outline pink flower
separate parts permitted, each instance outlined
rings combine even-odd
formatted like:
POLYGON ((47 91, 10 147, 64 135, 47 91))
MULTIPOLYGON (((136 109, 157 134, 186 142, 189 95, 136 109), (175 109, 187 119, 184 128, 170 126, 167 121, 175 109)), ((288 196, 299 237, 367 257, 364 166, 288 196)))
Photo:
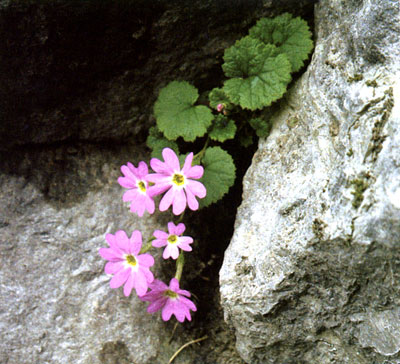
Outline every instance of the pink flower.
POLYGON ((179 223, 176 227, 173 222, 168 222, 168 233, 160 230, 156 230, 153 234, 156 238, 151 244, 155 247, 161 247, 166 246, 163 253, 163 258, 166 259, 170 258, 177 259, 179 255, 179 248, 185 251, 193 251, 189 244, 193 243, 193 238, 186 236, 180 236, 185 230, 185 226, 183 223, 179 223))
POLYGON ((152 158, 150 162, 151 168, 158 173, 148 175, 145 179, 156 184, 148 189, 153 196, 163 193, 168 190, 161 200, 159 207, 160 211, 166 211, 172 204, 173 208, 173 213, 177 215, 181 214, 185 209, 187 204, 191 210, 198 210, 199 204, 195 197, 204 198, 206 195, 206 189, 202 183, 192 180, 201 178, 204 171, 203 167, 198 165, 192 167, 193 153, 191 153, 186 157, 183 168, 181 170, 179 159, 173 150, 169 148, 164 148, 162 153, 165 163, 156 158, 152 158))
POLYGON ((124 175, 124 177, 119 177, 118 182, 122 187, 130 189, 123 194, 123 201, 131 201, 130 210, 137 213, 139 217, 143 216, 145 209, 151 214, 155 212, 155 204, 152 197, 149 193, 148 184, 146 177, 148 174, 148 168, 146 163, 142 161, 138 163, 138 168, 136 168, 129 162, 121 167, 121 171, 124 175))
POLYGON ((190 322, 191 320, 190 310, 196 311, 197 309, 193 302, 185 297, 190 297, 190 292, 179 289, 179 282, 176 278, 172 278, 169 287, 161 281, 155 280, 150 286, 151 291, 143 296, 140 297, 141 300, 151 302, 147 309, 148 313, 153 313, 161 309, 162 309, 162 319, 167 322, 174 314, 179 322, 183 322, 187 318, 190 322))
POLYGON ((220 112, 224 109, 224 105, 221 103, 217 105, 217 111, 220 112))
POLYGON ((139 254, 142 244, 142 236, 139 230, 134 230, 130 239, 124 231, 118 230, 115 235, 109 234, 106 235, 106 240, 111 248, 101 248, 98 253, 105 259, 109 261, 105 267, 105 273, 114 275, 110 282, 110 288, 117 288, 124 285, 124 295, 129 296, 134 287, 138 295, 141 296, 147 292, 148 286, 154 279, 152 272, 148 268, 154 264, 154 258, 149 254, 139 254))

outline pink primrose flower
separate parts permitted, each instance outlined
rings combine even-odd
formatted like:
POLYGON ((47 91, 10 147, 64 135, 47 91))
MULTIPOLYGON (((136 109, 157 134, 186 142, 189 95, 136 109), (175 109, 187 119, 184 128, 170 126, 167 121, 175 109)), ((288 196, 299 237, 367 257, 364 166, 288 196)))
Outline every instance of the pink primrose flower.
POLYGON ((162 153, 165 163, 156 158, 152 158, 150 162, 151 168, 157 173, 147 175, 146 180, 155 184, 149 188, 149 193, 154 196, 163 193, 167 191, 161 200, 159 207, 160 211, 166 211, 172 204, 173 208, 173 213, 177 215, 181 214, 185 209, 187 204, 191 210, 198 210, 199 204, 195 197, 204 198, 206 195, 206 189, 202 183, 192 180, 201 178, 204 172, 203 167, 198 165, 192 166, 193 152, 186 157, 183 168, 181 170, 179 159, 173 150, 169 148, 164 148, 162 153))
POLYGON ((224 105, 221 103, 217 105, 217 111, 220 112, 224 109, 224 105))
POLYGON ((193 243, 193 238, 186 236, 180 236, 185 230, 185 226, 183 223, 179 223, 176 227, 173 222, 168 222, 168 233, 160 230, 156 230, 153 234, 156 238, 151 244, 155 247, 161 247, 166 246, 163 252, 163 258, 166 259, 170 258, 177 259, 179 255, 179 248, 185 251, 192 251, 190 244, 193 243))
POLYGON ((152 273, 148 268, 154 264, 154 258, 149 254, 139 254, 142 244, 142 236, 139 230, 134 230, 130 239, 124 231, 120 230, 113 235, 108 233, 105 238, 111 248, 101 248, 98 253, 109 262, 105 265, 105 273, 114 275, 110 282, 110 288, 117 288, 124 285, 124 295, 129 296, 134 287, 138 295, 141 296, 147 292, 148 286, 155 279, 152 273))
POLYGON ((179 282, 176 278, 172 278, 168 287, 163 281, 155 280, 149 286, 151 291, 140 297, 141 300, 151 302, 147 309, 148 313, 153 313, 162 309, 162 319, 167 322, 174 314, 179 322, 183 322, 187 318, 190 322, 191 320, 190 310, 196 311, 197 309, 194 303, 186 297, 190 297, 191 295, 189 291, 179 289, 179 282))
POLYGON ((137 168, 129 162, 121 167, 121 171, 125 177, 119 177, 118 182, 121 186, 128 189, 123 196, 123 202, 131 201, 130 208, 131 212, 137 213, 139 217, 143 216, 145 209, 151 214, 153 214, 155 210, 155 204, 153 199, 149 192, 148 183, 145 178, 148 174, 148 168, 146 162, 140 161, 137 168))

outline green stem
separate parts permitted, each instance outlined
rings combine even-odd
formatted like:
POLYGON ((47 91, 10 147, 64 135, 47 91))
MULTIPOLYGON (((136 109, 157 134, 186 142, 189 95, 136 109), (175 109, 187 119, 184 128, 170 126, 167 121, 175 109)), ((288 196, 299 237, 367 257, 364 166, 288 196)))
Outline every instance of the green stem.
POLYGON ((184 256, 182 251, 181 251, 179 256, 176 262, 176 271, 175 278, 179 281, 182 275, 183 268, 184 264, 184 256))
POLYGON ((208 136, 207 139, 201 151, 196 154, 193 158, 193 160, 192 164, 198 164, 200 163, 203 156, 205 152, 209 142, 210 138, 208 136))
POLYGON ((145 244, 144 247, 143 245, 139 253, 139 254, 143 254, 147 252, 151 249, 153 248, 152 243, 152 241, 156 239, 155 237, 151 237, 145 244))
POLYGON ((177 221, 177 224, 181 222, 182 222, 183 218, 185 214, 185 209, 183 212, 179 217, 177 221))

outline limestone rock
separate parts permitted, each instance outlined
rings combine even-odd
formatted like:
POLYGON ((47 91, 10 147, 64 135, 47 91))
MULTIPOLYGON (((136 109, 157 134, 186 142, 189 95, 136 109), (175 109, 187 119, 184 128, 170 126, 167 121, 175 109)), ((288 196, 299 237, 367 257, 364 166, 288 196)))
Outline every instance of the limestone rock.
MULTIPOLYGON (((192 321, 177 326, 174 318, 165 324, 158 313, 150 316, 146 311, 147 303, 141 302, 134 293, 129 297, 124 297, 122 289, 110 289, 108 276, 104 272, 105 262, 98 253, 99 248, 107 246, 103 236, 121 229, 129 234, 136 229, 140 230, 147 241, 155 229, 164 229, 173 216, 157 213, 140 218, 129 212, 129 206, 121 201, 123 190, 117 183, 117 178, 121 175, 119 167, 129 161, 136 165, 141 160, 148 160, 149 156, 143 153, 145 146, 104 146, 99 150, 97 146, 79 145, 54 146, 0 153, 0 328, 1 332, 0 351, 0 364, 58 364, 65 363, 88 364, 165 364, 183 344, 208 334, 208 340, 184 350, 174 362, 181 364, 189 362, 214 363, 217 357, 221 364, 243 364, 234 347, 234 338, 224 323, 219 303, 216 276, 221 260, 210 259, 212 249, 199 242, 217 245, 209 233, 195 234, 196 225, 185 222, 195 240, 193 251, 187 259, 182 286, 194 293, 198 310, 192 321)), ((158 279, 168 281, 175 272, 175 262, 162 260, 160 251, 155 253, 156 264, 152 269, 158 279)), ((225 217, 218 225, 233 224, 231 216, 228 223, 225 217)), ((218 243, 227 245, 229 237, 225 235, 223 243, 219 238, 218 243)))
POLYGON ((296 83, 274 117, 271 135, 261 142, 244 180, 243 202, 238 211, 233 239, 226 253, 220 274, 221 298, 226 320, 234 327, 237 339, 237 349, 245 361, 252 364, 329 363, 369 363, 398 362, 400 358, 399 328, 400 276, 400 7, 398 0, 348 1, 321 0, 315 7, 315 50, 306 72, 296 83))
POLYGON ((124 297, 121 289, 111 292, 108 284, 109 278, 103 273, 104 261, 98 256, 98 248, 105 246, 104 233, 123 229, 130 233, 136 228, 148 235, 152 233, 152 227, 158 223, 153 219, 136 219, 121 201, 121 189, 115 180, 119 175, 117 158, 111 159, 109 152, 106 159, 99 153, 91 156, 91 163, 81 159, 80 171, 88 170, 102 160, 101 173, 101 187, 93 188, 94 180, 85 179, 92 190, 83 196, 79 204, 55 203, 54 199, 46 198, 38 186, 21 176, 2 174, 0 178, 1 189, 0 198, 0 245, 1 249, 0 296, 0 317, 2 337, 0 345, 0 363, 34 363, 112 363, 111 358, 119 359, 118 363, 146 362, 157 355, 159 340, 159 319, 148 320, 144 304, 137 299, 124 297))

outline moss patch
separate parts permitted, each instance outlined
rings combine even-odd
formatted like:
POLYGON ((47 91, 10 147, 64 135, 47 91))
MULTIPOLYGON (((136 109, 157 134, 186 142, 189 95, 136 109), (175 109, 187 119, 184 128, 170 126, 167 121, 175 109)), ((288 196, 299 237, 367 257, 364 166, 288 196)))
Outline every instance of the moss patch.
POLYGON ((356 209, 360 206, 364 198, 363 194, 365 191, 369 186, 369 185, 366 178, 359 178, 351 181, 350 180, 350 184, 354 187, 354 191, 351 192, 354 197, 352 202, 352 206, 356 209))

